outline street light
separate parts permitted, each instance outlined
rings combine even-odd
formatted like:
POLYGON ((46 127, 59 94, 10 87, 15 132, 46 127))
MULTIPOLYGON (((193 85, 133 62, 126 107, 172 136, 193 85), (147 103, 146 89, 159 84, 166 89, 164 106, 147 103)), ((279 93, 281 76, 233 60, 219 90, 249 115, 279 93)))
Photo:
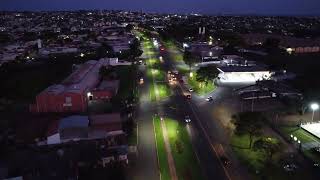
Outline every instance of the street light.
POLYGON ((312 110, 313 111, 312 116, 312 122, 314 118, 314 115, 315 111, 319 109, 319 104, 315 103, 312 103, 310 106, 310 107, 312 110))

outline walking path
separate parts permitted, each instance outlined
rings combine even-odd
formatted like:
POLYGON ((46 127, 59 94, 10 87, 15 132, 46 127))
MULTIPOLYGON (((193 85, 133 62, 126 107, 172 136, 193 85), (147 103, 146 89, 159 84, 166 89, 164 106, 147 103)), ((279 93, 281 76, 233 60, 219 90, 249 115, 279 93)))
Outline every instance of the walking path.
POLYGON ((167 158, 170 172, 171 178, 172 180, 176 180, 178 179, 177 177, 174 161, 171 148, 170 145, 168 137, 167 129, 165 124, 164 120, 165 119, 161 120, 161 126, 163 133, 164 140, 166 153, 167 153, 167 158))

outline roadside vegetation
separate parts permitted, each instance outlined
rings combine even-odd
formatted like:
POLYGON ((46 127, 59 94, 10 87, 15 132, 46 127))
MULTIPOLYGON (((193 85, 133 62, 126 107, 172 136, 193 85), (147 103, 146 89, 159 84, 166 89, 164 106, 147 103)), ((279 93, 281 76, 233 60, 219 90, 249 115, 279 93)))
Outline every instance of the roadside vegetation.
POLYGON ((251 173, 254 179, 268 179, 272 180, 291 179, 300 179, 304 178, 306 179, 311 178, 309 174, 307 174, 305 170, 294 157, 295 156, 289 154, 285 151, 288 147, 283 143, 276 137, 267 133, 263 130, 268 127, 262 124, 265 120, 261 113, 251 112, 246 112, 238 114, 233 117, 233 121, 236 127, 235 132, 231 139, 230 143, 234 152, 243 165, 246 165, 251 173))
POLYGON ((156 143, 157 151, 158 163, 161 175, 161 180, 170 180, 170 173, 168 163, 167 156, 165 148, 164 140, 161 126, 160 119, 159 117, 155 117, 154 116, 153 121, 154 126, 156 143))
POLYGON ((175 165, 177 173, 179 179, 191 179, 195 180, 199 179, 203 179, 199 165, 198 161, 197 161, 195 153, 194 153, 192 145, 185 125, 179 123, 177 120, 166 118, 165 121, 166 126, 170 143, 175 163, 175 165))

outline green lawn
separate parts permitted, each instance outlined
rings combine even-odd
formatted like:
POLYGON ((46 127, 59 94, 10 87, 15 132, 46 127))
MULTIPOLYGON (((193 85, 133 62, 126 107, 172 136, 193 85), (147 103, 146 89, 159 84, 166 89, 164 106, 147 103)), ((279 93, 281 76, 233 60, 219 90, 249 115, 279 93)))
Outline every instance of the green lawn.
POLYGON ((157 153, 159 165, 159 167, 161 175, 161 180, 170 180, 170 173, 168 165, 167 156, 165 149, 164 139, 163 137, 161 125, 159 116, 158 117, 153 118, 153 120, 155 132, 155 136, 157 149, 157 153))
POLYGON ((182 125, 178 123, 178 121, 172 119, 166 118, 165 121, 171 148, 175 163, 176 171, 177 171, 178 179, 192 179, 196 180, 199 179, 203 179, 199 165, 194 152, 192 146, 187 130, 185 125, 182 125))
POLYGON ((180 51, 178 47, 177 47, 173 41, 167 40, 169 41, 164 41, 164 43, 165 47, 174 51, 178 53, 170 53, 171 58, 176 61, 179 62, 179 61, 183 61, 183 55, 180 51))
POLYGON ((306 143, 314 141, 320 142, 320 140, 315 137, 306 131, 301 128, 300 128, 296 126, 283 126, 285 127, 281 127, 280 130, 281 131, 285 134, 286 134, 288 138, 289 138, 291 134, 301 141, 301 143, 306 143))
MULTIPOLYGON (((316 142, 320 143, 320 140, 309 133, 301 128, 300 128, 296 126, 283 126, 285 127, 281 127, 280 130, 281 131, 289 138, 291 134, 301 141, 301 143, 305 143, 316 142)), ((307 150, 303 150, 304 155, 313 160, 320 163, 320 154, 315 152, 311 149, 307 150)))
POLYGON ((156 97, 155 93, 154 84, 152 83, 151 82, 149 91, 150 95, 150 100, 152 101, 156 101, 156 97))
POLYGON ((314 152, 314 150, 312 149, 307 150, 303 151, 303 152, 307 157, 316 162, 320 163, 320 153, 318 152, 314 152))
POLYGON ((250 170, 254 171, 256 170, 260 170, 263 168, 264 164, 263 164, 266 159, 264 153, 257 151, 253 151, 253 150, 249 148, 249 136, 247 135, 241 135, 243 136, 238 135, 234 135, 231 140, 231 146, 232 146, 234 151, 238 157, 240 161, 241 161, 248 166, 250 170))
POLYGON ((207 86, 205 83, 201 83, 196 80, 196 75, 197 74, 193 73, 193 77, 188 76, 188 83, 193 89, 196 93, 200 95, 204 95, 213 91, 216 87, 217 86, 215 86, 213 81, 208 83, 207 86))
MULTIPOLYGON (((284 171, 282 161, 280 157, 284 153, 276 153, 273 157, 272 162, 268 162, 266 157, 267 157, 265 153, 260 151, 254 151, 253 149, 249 149, 249 135, 233 135, 231 141, 231 145, 233 150, 238 158, 242 164, 247 166, 250 172, 254 179, 280 180, 287 179, 295 180, 302 179, 309 179, 311 175, 307 170, 300 166, 295 172, 291 173, 284 171)), ((253 138, 256 140, 257 138, 253 138)))
POLYGON ((170 88, 167 83, 157 83, 157 90, 156 88, 155 93, 157 93, 159 98, 161 99, 159 100, 169 97, 171 95, 171 91, 170 88))

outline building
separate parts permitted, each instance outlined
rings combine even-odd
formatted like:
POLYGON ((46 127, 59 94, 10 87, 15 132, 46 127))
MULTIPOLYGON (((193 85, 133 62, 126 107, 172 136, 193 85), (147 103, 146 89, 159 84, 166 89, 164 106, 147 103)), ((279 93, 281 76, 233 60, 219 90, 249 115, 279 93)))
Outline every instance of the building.
POLYGON ((256 81, 263 80, 267 80, 271 78, 272 74, 273 73, 264 67, 258 66, 222 66, 217 68, 220 72, 218 78, 221 83, 255 83, 256 81))
POLYGON ((98 87, 92 90, 88 95, 90 100, 108 100, 112 97, 117 94, 119 87, 120 80, 112 80, 108 81, 104 80, 98 85, 98 87))
POLYGON ((93 92, 100 98, 106 98, 108 99, 115 95, 117 91, 117 83, 112 87, 116 87, 116 91, 111 89, 111 87, 107 85, 113 82, 107 83, 104 82, 100 83, 99 71, 101 67, 110 64, 110 61, 107 59, 102 59, 99 61, 90 60, 82 65, 61 83, 53 85, 49 87, 37 95, 35 104, 30 105, 30 111, 33 112, 82 112, 87 111, 88 101, 94 97, 90 91, 95 89, 97 90, 93 92))
POLYGON ((284 49, 288 51, 290 53, 313 53, 320 52, 320 38, 310 39, 312 38, 299 38, 287 36, 268 34, 244 34, 242 36, 247 44, 252 45, 260 45, 264 43, 267 40, 265 39, 272 38, 280 40, 279 47, 284 49))
POLYGON ((124 133, 122 125, 122 121, 121 117, 119 113, 113 113, 111 114, 102 114, 98 115, 86 116, 75 115, 66 117, 59 120, 54 121, 49 125, 47 133, 47 139, 45 144, 52 145, 57 144, 61 144, 66 143, 71 141, 92 140, 106 139, 109 147, 113 146, 117 146, 119 144, 123 144, 121 136, 124 136, 124 133))

